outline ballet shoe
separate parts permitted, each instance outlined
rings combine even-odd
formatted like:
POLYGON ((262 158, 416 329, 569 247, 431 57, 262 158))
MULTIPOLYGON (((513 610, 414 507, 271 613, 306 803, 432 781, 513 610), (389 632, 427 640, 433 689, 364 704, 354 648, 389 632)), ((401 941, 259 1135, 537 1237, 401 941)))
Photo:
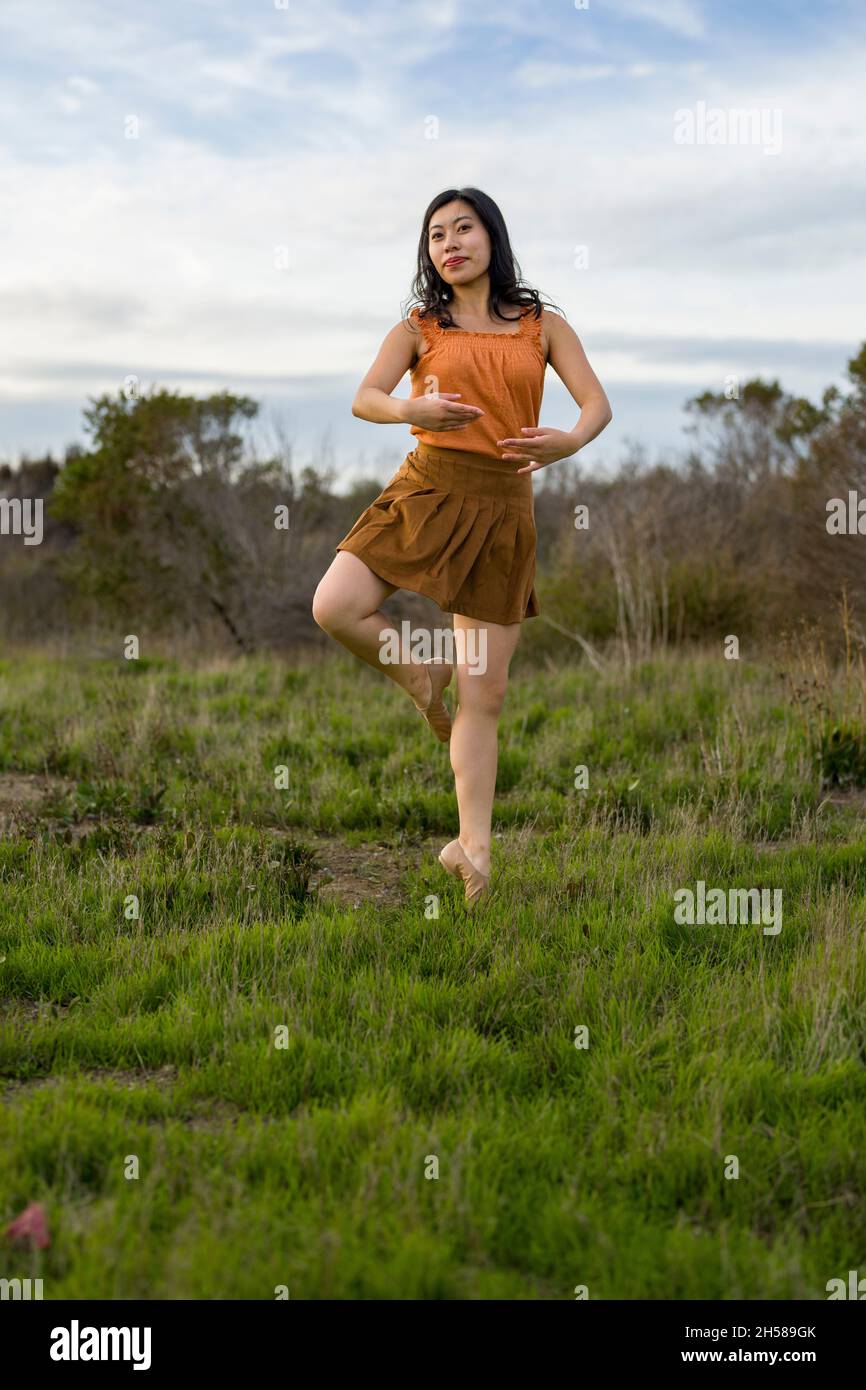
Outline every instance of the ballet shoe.
POLYGON ((443 868, 451 875, 461 879, 465 885, 465 897, 467 904, 473 905, 485 894, 489 891, 490 876, 482 873, 467 856, 459 840, 458 838, 447 844, 437 857, 443 868))
POLYGON ((450 682, 453 674, 453 665, 441 658, 432 658, 422 664, 429 667, 434 665, 447 668, 447 677, 444 681, 434 680, 433 672, 428 670, 428 676, 430 687, 430 694, 424 706, 413 701, 416 708, 431 728, 439 741, 447 744, 450 740, 452 728, 451 716, 442 698, 442 694, 450 682))

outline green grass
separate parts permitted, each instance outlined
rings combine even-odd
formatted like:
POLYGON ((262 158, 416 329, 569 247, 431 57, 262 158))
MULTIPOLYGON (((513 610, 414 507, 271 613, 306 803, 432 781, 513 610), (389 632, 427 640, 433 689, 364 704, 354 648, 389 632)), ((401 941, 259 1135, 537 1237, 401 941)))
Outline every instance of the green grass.
POLYGON ((494 850, 497 895, 472 915, 434 861, 436 849, 457 831, 449 758, 400 691, 346 658, 288 668, 276 661, 115 663, 52 658, 35 651, 0 661, 0 809, 4 774, 49 773, 44 801, 13 815, 0 851, 0 1223, 34 1200, 45 1204, 54 1241, 47 1252, 16 1251, 0 1241, 0 1277, 43 1277, 46 1298, 269 1298, 284 1284, 293 1298, 571 1298, 582 1283, 592 1298, 822 1299, 827 1280, 864 1264, 863 1214, 866 848, 857 798, 822 796, 813 752, 772 668, 680 654, 624 672, 515 669, 503 718, 494 850), (685 927, 674 921, 674 892, 702 878, 710 885, 782 888, 783 928, 774 938, 755 925, 685 927), (336 892, 348 847, 386 843, 397 867, 383 894, 336 892), (575 766, 589 767, 589 790, 574 790, 575 766), (333 891, 318 887, 323 864, 337 874, 333 891), (289 767, 289 790, 274 788, 276 766, 289 767), (725 1178, 727 1156, 738 1156, 740 1178, 725 1178), (140 1177, 124 1177, 128 1156, 138 1156, 140 1177))

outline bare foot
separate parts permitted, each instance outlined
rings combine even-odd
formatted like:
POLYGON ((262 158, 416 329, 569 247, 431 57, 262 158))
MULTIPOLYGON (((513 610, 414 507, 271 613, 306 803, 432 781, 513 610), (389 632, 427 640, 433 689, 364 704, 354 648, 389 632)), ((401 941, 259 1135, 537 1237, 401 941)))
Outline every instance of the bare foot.
POLYGON ((429 699, 432 679, 432 675, 427 667, 419 663, 413 663, 404 669, 403 687, 416 705, 426 705, 429 699))
POLYGON ((441 697, 442 693, 450 682, 453 672, 453 667, 450 663, 414 664, 408 670, 406 688, 416 706, 425 709, 431 702, 435 704, 441 697))
POLYGON ((476 846, 470 841, 457 840, 467 857, 479 872, 486 876, 490 877, 490 849, 489 844, 485 846, 476 846))

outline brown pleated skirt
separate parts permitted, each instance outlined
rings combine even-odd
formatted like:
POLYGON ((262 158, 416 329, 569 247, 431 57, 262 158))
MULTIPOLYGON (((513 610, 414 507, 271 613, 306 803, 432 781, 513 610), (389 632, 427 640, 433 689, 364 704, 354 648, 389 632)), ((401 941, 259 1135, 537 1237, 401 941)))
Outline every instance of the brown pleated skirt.
POLYGON ((540 611, 534 583, 536 562, 536 535, 532 473, 517 475, 518 463, 467 451, 435 447, 420 441, 377 497, 335 548, 352 552, 387 583, 422 594, 433 600, 443 611, 505 625, 536 616, 540 611))

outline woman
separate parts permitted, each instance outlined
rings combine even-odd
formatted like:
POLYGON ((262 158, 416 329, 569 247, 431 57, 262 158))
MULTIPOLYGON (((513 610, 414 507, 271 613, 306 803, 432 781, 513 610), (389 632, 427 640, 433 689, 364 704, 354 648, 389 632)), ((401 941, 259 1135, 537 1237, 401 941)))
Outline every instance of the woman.
POLYGON ((491 823, 497 764, 497 726, 522 620, 537 615, 532 473, 576 453, 612 420, 611 406, 572 329, 565 320, 544 310, 538 292, 522 285, 501 211, 489 196, 473 187, 439 193, 424 214, 413 293, 422 303, 389 331, 354 400, 353 415, 380 424, 409 424, 418 445, 336 548, 338 553, 317 588, 312 611, 316 622, 349 650, 402 686, 442 742, 449 741, 459 812, 459 835, 438 856, 443 868, 464 881, 466 902, 473 904, 489 889, 491 823), (456 660, 392 662, 382 647, 389 623, 377 606, 399 587, 425 594, 453 617, 456 660), (580 407, 580 418, 571 432, 537 426, 545 369, 549 361, 580 407), (456 664, 458 705, 453 724, 443 698, 456 664), (464 657, 473 642, 486 653, 485 669, 473 669, 464 657), (413 387, 409 400, 390 395, 409 370, 413 387))

